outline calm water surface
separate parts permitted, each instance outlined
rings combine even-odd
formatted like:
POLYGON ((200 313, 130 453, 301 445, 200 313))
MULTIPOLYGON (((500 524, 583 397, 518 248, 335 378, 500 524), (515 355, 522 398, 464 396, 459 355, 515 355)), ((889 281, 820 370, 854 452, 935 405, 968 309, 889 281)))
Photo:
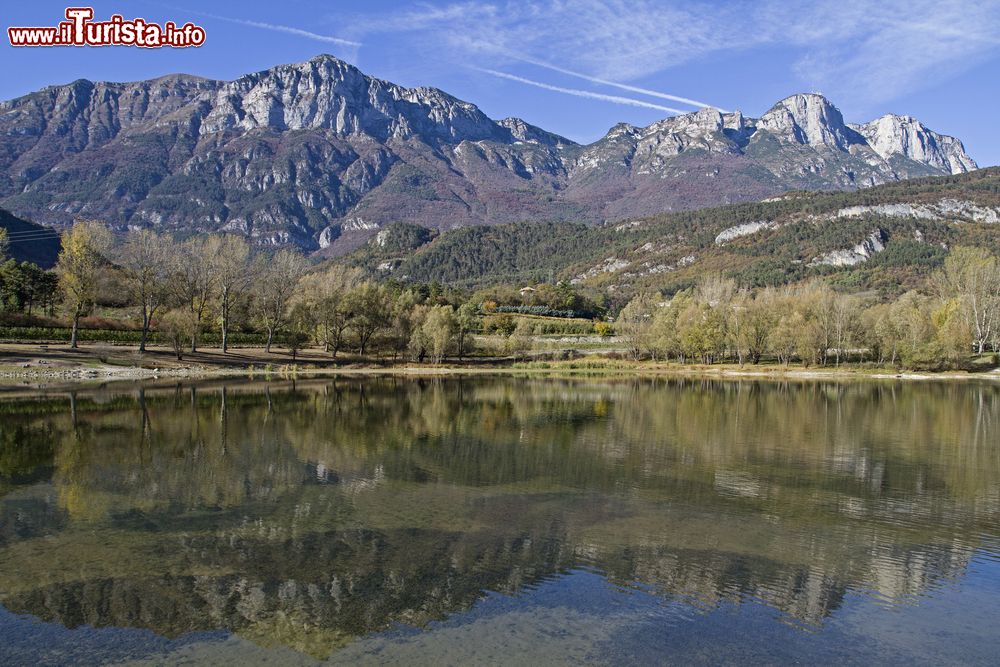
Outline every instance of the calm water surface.
POLYGON ((316 662, 428 664, 998 664, 1000 653, 1000 386, 968 383, 783 383, 661 380, 373 379, 131 386, 0 399, 0 664, 312 664, 316 662))

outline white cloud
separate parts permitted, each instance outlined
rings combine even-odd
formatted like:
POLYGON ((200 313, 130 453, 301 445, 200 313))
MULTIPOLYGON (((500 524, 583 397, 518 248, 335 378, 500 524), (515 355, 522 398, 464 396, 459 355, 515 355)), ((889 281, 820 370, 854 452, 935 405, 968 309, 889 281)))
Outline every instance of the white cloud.
POLYGON ((497 77, 521 83, 556 92, 619 104, 659 110, 671 113, 683 114, 685 111, 657 104, 622 96, 610 95, 585 90, 566 88, 545 83, 499 71, 486 68, 473 67, 472 69, 497 77))
POLYGON ((690 96, 664 92, 628 83, 724 53, 738 52, 766 46, 786 49, 790 55, 786 71, 759 74, 764 77, 780 74, 797 78, 802 89, 822 89, 840 103, 862 106, 884 102, 937 82, 1000 54, 1000 2, 994 0, 815 0, 809 3, 770 0, 754 3, 669 2, 654 0, 572 0, 532 1, 496 0, 489 2, 457 2, 435 6, 426 5, 385 18, 347 22, 361 35, 382 32, 409 32, 437 55, 490 68, 512 64, 529 65, 642 95, 699 106, 704 105, 690 96))
MULTIPOLYGON (((464 63, 470 55, 483 67, 518 61, 603 85, 698 107, 713 106, 687 97, 626 84, 620 80, 643 76, 656 62, 656 70, 668 64, 663 43, 655 32, 656 27, 642 22, 644 37, 634 25, 621 21, 622 16, 631 11, 632 3, 616 0, 610 4, 586 0, 557 0, 553 2, 513 2, 502 4, 463 2, 440 6, 423 6, 418 9, 397 13, 387 18, 359 18, 345 22, 360 36, 376 33, 411 33, 424 38, 423 45, 437 56, 449 56, 464 63), (572 69, 561 63, 573 64, 572 69), (543 58, 552 53, 553 59, 543 58)), ((658 10, 660 21, 689 22, 688 38, 672 40, 678 55, 688 42, 696 39, 692 23, 697 20, 697 11, 658 10)))

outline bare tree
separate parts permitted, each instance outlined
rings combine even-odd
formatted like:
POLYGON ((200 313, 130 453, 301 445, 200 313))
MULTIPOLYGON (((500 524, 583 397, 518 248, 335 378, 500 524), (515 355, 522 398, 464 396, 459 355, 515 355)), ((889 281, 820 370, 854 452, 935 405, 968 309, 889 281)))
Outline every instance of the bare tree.
POLYGON ((96 300, 98 277, 106 262, 103 256, 111 242, 111 235, 103 224, 96 221, 77 221, 70 230, 63 235, 56 270, 65 301, 72 318, 71 348, 76 349, 78 345, 78 331, 80 318, 92 309, 96 300))
POLYGON ((139 347, 140 353, 145 351, 152 320, 160 308, 166 304, 170 296, 171 252, 172 240, 150 230, 133 230, 128 233, 119 253, 117 259, 124 276, 124 285, 128 291, 133 302, 139 306, 142 323, 142 329, 139 347))
POLYGON ((305 261, 301 256, 290 250, 281 250, 272 257, 257 263, 257 285, 254 302, 256 312, 261 324, 267 332, 266 350, 269 354, 276 333, 285 322, 289 304, 297 284, 305 269, 305 261))
POLYGON ((204 238, 193 238, 183 243, 174 254, 173 288, 178 300, 190 312, 192 325, 190 332, 190 352, 196 352, 202 325, 216 287, 216 275, 214 269, 215 254, 218 248, 216 243, 204 238))
POLYGON ((835 365, 839 368, 842 354, 851 347, 857 337, 859 322, 860 303, 856 297, 837 294, 832 299, 831 321, 832 325, 832 340, 834 347, 836 361, 835 365))
POLYGON ((359 282, 359 271, 335 265, 326 270, 303 276, 298 285, 292 299, 294 307, 305 307, 312 311, 316 328, 316 338, 334 358, 344 345, 347 330, 351 323, 348 309, 350 305, 346 295, 359 282))
POLYGON ((229 334, 233 301, 240 293, 248 288, 253 279, 253 259, 249 244, 243 236, 226 235, 221 237, 214 237, 211 243, 214 249, 214 255, 212 266, 216 281, 221 319, 222 347, 223 354, 228 352, 229 334))

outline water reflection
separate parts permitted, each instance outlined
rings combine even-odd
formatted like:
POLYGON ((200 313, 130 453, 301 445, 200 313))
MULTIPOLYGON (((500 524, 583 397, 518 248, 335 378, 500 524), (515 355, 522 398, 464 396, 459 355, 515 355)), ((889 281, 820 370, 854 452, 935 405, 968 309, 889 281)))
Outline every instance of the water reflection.
POLYGON ((888 606, 911 604, 962 577, 975 557, 996 545, 1000 513, 1000 392, 994 385, 779 383, 660 380, 593 381, 377 378, 362 380, 152 386, 36 397, 0 402, 0 602, 7 610, 73 628, 81 626, 143 628, 172 639, 196 631, 228 630, 263 647, 288 647, 318 658, 398 622, 419 627, 471 608, 488 591, 516 595, 583 567, 611 582, 698 609, 751 602, 775 608, 786 621, 818 629, 854 594, 888 606))

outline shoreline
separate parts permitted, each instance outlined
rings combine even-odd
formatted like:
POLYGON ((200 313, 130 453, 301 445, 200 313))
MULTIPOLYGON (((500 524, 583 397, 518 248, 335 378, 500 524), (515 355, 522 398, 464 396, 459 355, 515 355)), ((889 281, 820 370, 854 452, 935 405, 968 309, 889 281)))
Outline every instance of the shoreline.
POLYGON ((638 362, 610 359, 596 355, 563 361, 517 361, 507 358, 480 358, 460 363, 451 362, 436 366, 345 357, 335 362, 319 350, 308 350, 293 360, 285 351, 268 354, 259 349, 239 349, 223 356, 219 350, 205 349, 179 362, 165 349, 153 349, 141 356, 133 349, 110 350, 103 347, 66 348, 0 344, 0 391, 57 385, 82 385, 111 382, 137 382, 172 379, 181 380, 240 379, 289 379, 346 376, 388 376, 433 377, 494 375, 559 376, 680 377, 726 380, 752 379, 774 381, 857 380, 934 381, 1000 381, 1000 369, 979 372, 957 371, 910 371, 852 366, 809 368, 768 364, 757 366, 679 364, 668 362, 638 362))

